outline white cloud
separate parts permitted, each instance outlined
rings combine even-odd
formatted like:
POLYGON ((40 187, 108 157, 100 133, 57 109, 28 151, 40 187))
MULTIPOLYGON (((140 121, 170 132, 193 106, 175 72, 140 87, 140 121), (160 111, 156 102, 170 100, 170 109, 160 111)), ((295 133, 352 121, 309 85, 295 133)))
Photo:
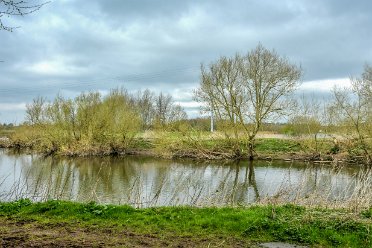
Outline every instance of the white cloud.
POLYGON ((183 31, 192 31, 197 29, 201 26, 205 25, 211 21, 208 17, 207 13, 205 13, 201 8, 197 8, 195 7, 189 11, 181 16, 177 23, 179 29, 183 31))
POLYGON ((18 68, 25 68, 26 71, 40 75, 48 76, 52 75, 53 76, 69 76, 76 75, 82 73, 84 73, 85 69, 69 65, 68 59, 58 56, 57 55, 56 57, 49 59, 41 61, 28 65, 18 65, 18 68))
POLYGON ((337 79, 331 79, 317 80, 304 82, 300 87, 300 90, 304 90, 321 91, 331 91, 335 86, 340 87, 348 87, 352 84, 350 84, 350 79, 348 78, 341 78, 337 79))
POLYGON ((68 20, 64 19, 61 17, 57 15, 49 14, 51 15, 47 15, 39 21, 37 28, 40 29, 48 30, 49 29, 58 29, 60 30, 65 29, 65 30, 69 28, 68 20))
POLYGON ((187 99, 189 100, 193 98, 193 90, 197 87, 193 85, 192 87, 188 86, 180 88, 170 90, 170 92, 169 92, 176 101, 181 101, 187 99))
POLYGON ((26 108, 26 103, 0 103, 0 111, 6 111, 21 110, 25 110, 26 108))

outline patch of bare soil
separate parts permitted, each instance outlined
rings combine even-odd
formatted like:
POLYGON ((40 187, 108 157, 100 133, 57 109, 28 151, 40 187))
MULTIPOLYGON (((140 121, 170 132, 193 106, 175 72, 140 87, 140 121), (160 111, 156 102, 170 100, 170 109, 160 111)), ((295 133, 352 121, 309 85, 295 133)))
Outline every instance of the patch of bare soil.
POLYGON ((208 237, 179 236, 168 234, 149 234, 137 233, 126 230, 117 227, 107 228, 92 227, 86 228, 63 223, 56 225, 44 225, 34 222, 22 222, 0 217, 0 247, 180 247, 258 247, 246 240, 239 240, 232 238, 225 238, 212 236, 208 237))

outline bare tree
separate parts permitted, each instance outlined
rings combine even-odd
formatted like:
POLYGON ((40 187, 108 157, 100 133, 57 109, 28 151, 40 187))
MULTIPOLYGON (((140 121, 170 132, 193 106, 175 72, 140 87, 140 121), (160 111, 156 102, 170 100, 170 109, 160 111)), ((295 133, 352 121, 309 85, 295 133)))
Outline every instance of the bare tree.
POLYGON ((156 99, 155 104, 155 111, 156 121, 161 125, 165 125, 169 116, 168 115, 169 111, 171 107, 172 99, 173 98, 169 95, 163 94, 162 91, 156 99))
POLYGON ((161 127, 165 127, 167 124, 187 118, 186 112, 182 109, 182 107, 174 103, 172 96, 168 94, 164 94, 161 92, 155 100, 155 107, 154 105, 155 113, 155 123, 161 127))
POLYGON ((336 86, 333 90, 333 96, 334 100, 331 108, 335 118, 339 120, 339 124, 347 127, 350 131, 351 141, 356 141, 356 150, 361 150, 368 164, 372 162, 372 143, 371 145, 372 132, 372 70, 370 66, 366 65, 365 70, 361 78, 351 78, 351 87, 340 88, 336 86))
POLYGON ((44 119, 43 113, 45 110, 46 102, 45 98, 41 97, 38 97, 32 100, 34 101, 30 104, 27 104, 26 107, 26 119, 31 125, 38 124, 42 123, 44 119))
POLYGON ((0 30, 3 30, 11 32, 18 27, 7 26, 9 25, 4 24, 3 19, 10 16, 22 16, 30 14, 38 10, 44 5, 48 3, 49 2, 38 3, 34 3, 34 1, 16 0, 0 0, 0 30))
MULTIPOLYGON (((309 151, 313 151, 313 159, 317 159, 320 155, 321 151, 319 145, 321 145, 323 139, 319 139, 319 137, 324 137, 328 136, 330 122, 328 113, 329 101, 325 99, 318 99, 315 95, 305 96, 304 94, 296 100, 296 106, 293 110, 293 115, 289 119, 288 125, 289 124, 292 132, 296 135, 306 135, 306 139, 302 139, 303 144, 306 146, 309 151)), ((333 147, 333 152, 337 152, 337 148, 333 147)), ((337 144, 337 140, 334 140, 335 144, 337 144)))
POLYGON ((304 94, 296 101, 296 107, 294 110, 294 115, 289 119, 289 123, 293 124, 293 130, 296 135, 302 134, 313 135, 320 131, 321 125, 321 105, 320 101, 313 96, 310 98, 306 98, 304 94))
POLYGON ((174 104, 171 109, 169 115, 168 122, 170 123, 179 121, 188 119, 187 118, 187 115, 183 108, 179 105, 178 104, 174 104))
MULTIPOLYGON (((237 54, 234 58, 221 57, 216 63, 212 64, 207 69, 203 64, 201 68, 201 83, 200 88, 196 90, 195 94, 196 100, 207 103, 206 111, 213 111, 215 116, 219 119, 228 121, 228 123, 235 124, 236 122, 236 114, 245 107, 244 104, 244 93, 243 86, 239 69, 239 65, 243 58, 237 54)), ((236 128, 234 128, 235 139, 238 134, 236 128)))
POLYGON ((253 160, 255 138, 264 121, 284 113, 288 110, 290 102, 287 97, 295 90, 302 73, 301 67, 290 63, 286 58, 280 56, 274 51, 267 50, 260 43, 256 48, 251 51, 246 56, 237 55, 231 58, 222 57, 217 62, 213 63, 206 69, 202 64, 201 73, 201 81, 200 86, 195 92, 195 97, 197 101, 206 103, 208 109, 212 109, 217 117, 223 120, 227 120, 234 129, 235 137, 238 137, 240 130, 244 131, 248 148, 249 157, 253 160))
POLYGON ((155 94, 148 89, 147 88, 144 92, 140 91, 137 93, 136 102, 137 107, 142 120, 143 128, 147 129, 148 128, 153 124, 154 118, 155 109, 153 105, 154 105, 155 99, 155 94))

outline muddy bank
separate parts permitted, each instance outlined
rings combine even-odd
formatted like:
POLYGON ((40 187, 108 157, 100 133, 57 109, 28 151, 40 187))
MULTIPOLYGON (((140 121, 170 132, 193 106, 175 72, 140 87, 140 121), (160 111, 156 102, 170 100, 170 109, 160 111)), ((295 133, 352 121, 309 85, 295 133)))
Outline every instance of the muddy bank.
POLYGON ((204 237, 180 236, 164 237, 160 234, 148 234, 126 230, 126 228, 110 227, 101 228, 93 225, 88 227, 83 227, 78 224, 74 225, 63 222, 59 224, 45 224, 34 221, 19 221, 12 219, 0 217, 0 247, 209 247, 259 247, 258 245, 243 239, 216 237, 204 237))

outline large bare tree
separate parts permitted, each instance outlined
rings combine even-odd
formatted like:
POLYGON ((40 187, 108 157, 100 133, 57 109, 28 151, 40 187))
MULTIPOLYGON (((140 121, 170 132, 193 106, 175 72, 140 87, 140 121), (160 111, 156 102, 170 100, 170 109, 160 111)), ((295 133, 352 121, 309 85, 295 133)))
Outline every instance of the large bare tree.
POLYGON ((39 3, 39 1, 13 0, 0 0, 0 30, 3 30, 12 32, 16 27, 11 26, 4 24, 3 20, 8 17, 11 16, 23 16, 34 12, 38 10, 44 5, 49 2, 45 2, 39 3))
POLYGON ((284 57, 279 56, 274 50, 270 51, 260 44, 255 48, 243 56, 238 54, 231 58, 221 57, 217 62, 210 64, 207 68, 202 64, 200 86, 195 92, 195 97, 197 101, 206 103, 208 109, 213 111, 215 116, 220 119, 229 122, 234 131, 235 138, 240 137, 242 130, 247 142, 249 157, 253 160, 254 152, 254 144, 257 133, 264 122, 280 114, 284 114, 288 108, 290 102, 287 97, 295 90, 301 77, 302 73, 301 67, 291 63, 284 57))

